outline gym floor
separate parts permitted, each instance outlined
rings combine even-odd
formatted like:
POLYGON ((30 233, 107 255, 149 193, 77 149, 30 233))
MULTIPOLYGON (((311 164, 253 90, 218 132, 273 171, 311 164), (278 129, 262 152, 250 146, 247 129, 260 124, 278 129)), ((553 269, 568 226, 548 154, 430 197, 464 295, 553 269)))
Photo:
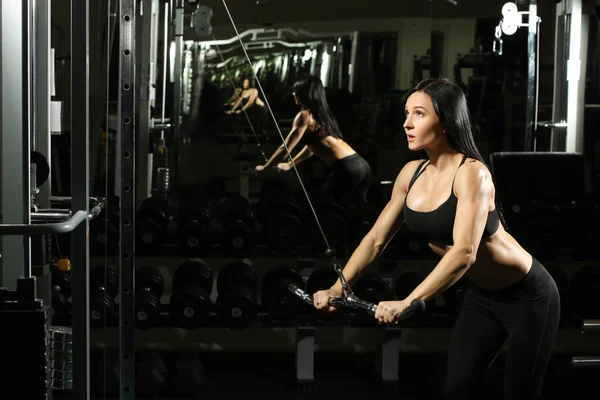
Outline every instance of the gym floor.
MULTIPOLYGON (((403 355, 400 369, 403 383, 397 387, 391 386, 384 388, 376 383, 373 355, 315 354, 315 384, 313 388, 299 389, 292 385, 294 374, 294 355, 255 353, 221 354, 204 358, 205 373, 203 386, 196 396, 186 398, 201 397, 207 399, 255 398, 274 397, 288 400, 313 398, 320 399, 338 398, 351 399, 364 399, 373 394, 380 400, 422 400, 437 399, 446 367, 444 354, 403 355)), ((596 383, 598 372, 594 369, 575 369, 569 366, 571 356, 559 355, 552 358, 547 372, 542 399, 583 399, 587 400, 600 399, 600 389, 596 383)), ((502 377, 504 359, 501 354, 491 366, 476 389, 473 399, 503 400, 502 377)), ((172 400, 185 398, 173 396, 174 388, 168 388, 169 397, 157 397, 162 400, 172 400)), ((92 399, 115 398, 106 396, 99 396, 92 399)), ((61 397, 54 395, 55 399, 70 399, 70 397, 61 397)), ((140 395, 135 398, 145 398, 140 395)))

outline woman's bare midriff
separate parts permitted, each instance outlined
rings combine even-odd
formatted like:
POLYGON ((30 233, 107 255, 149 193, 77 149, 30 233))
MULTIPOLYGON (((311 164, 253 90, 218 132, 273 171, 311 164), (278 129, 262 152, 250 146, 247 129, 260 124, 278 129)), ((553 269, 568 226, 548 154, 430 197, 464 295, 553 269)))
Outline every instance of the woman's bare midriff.
MULTIPOLYGON (((475 262, 466 272, 464 277, 480 288, 487 291, 495 291, 506 287, 522 279, 530 270, 532 263, 532 256, 520 246, 512 236, 504 230, 503 226, 500 225, 497 232, 490 237, 482 239, 479 246, 475 262)), ((436 253, 441 256, 445 255, 453 246, 442 247, 430 242, 431 249, 436 253)))

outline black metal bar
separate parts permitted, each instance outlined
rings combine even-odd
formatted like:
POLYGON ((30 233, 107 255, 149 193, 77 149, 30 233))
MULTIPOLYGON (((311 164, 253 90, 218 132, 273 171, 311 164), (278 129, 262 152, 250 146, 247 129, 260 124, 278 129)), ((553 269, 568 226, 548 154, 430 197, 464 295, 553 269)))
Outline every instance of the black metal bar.
POLYGON ((582 324, 582 330, 584 334, 600 334, 600 319, 587 319, 589 320, 584 320, 582 324))
POLYGON ((576 356, 572 357, 571 366, 578 368, 600 368, 600 356, 576 356))
POLYGON ((71 0, 71 7, 71 177, 72 208, 78 210, 73 217, 81 222, 74 227, 71 237, 72 291, 73 360, 73 398, 79 400, 90 400, 90 338, 89 269, 89 244, 88 237, 89 225, 88 221, 89 207, 89 54, 89 0, 71 0))
POLYGON ((119 96, 118 157, 121 169, 120 188, 120 278, 120 301, 119 320, 120 344, 119 348, 120 356, 119 360, 120 372, 120 399, 135 399, 134 327, 135 323, 134 312, 134 282, 135 250, 134 246, 135 206, 135 127, 136 117, 135 113, 136 51, 135 33, 136 29, 136 5, 134 0, 120 0, 119 11, 120 36, 119 47, 119 96))

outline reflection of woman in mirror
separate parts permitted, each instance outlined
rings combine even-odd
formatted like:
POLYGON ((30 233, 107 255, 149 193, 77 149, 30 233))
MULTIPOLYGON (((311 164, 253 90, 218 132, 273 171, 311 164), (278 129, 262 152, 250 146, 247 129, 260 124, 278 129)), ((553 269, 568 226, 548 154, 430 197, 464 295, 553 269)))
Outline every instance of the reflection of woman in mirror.
POLYGON ((234 113, 238 114, 242 112, 247 110, 252 107, 264 107, 265 103, 259 98, 259 94, 257 89, 251 86, 250 81, 247 77, 243 80, 243 84, 241 94, 238 95, 237 99, 230 110, 226 111, 227 114, 231 114, 234 113))
MULTIPOLYGON (((320 79, 315 76, 311 76, 306 79, 296 82, 293 88, 293 94, 295 102, 301 109, 295 117, 291 131, 285 140, 285 144, 290 152, 297 146, 300 150, 293 159, 295 166, 315 154, 330 166, 330 172, 324 187, 324 194, 338 201, 349 195, 355 196, 365 199, 371 182, 372 175, 369 163, 343 140, 338 124, 329 107, 323 85, 320 79)), ((279 163, 288 155, 282 143, 265 165, 258 165, 255 169, 259 172, 275 166, 279 172, 289 171, 293 167, 292 162, 279 163)))
POLYGON ((224 104, 225 107, 233 106, 235 103, 239 98, 243 90, 241 87, 237 87, 232 95, 224 104))

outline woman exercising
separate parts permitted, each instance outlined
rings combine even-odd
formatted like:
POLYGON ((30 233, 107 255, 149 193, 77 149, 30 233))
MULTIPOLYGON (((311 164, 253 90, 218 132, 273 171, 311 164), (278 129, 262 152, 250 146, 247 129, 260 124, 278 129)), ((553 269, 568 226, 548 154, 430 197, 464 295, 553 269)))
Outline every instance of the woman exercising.
MULTIPOLYGON (((465 399, 476 376, 482 375, 495 358, 504 342, 508 343, 504 382, 504 399, 514 400, 538 398, 555 339, 560 315, 560 298, 555 282, 543 266, 506 231, 503 217, 496 204, 493 179, 474 143, 465 96, 456 84, 444 78, 422 80, 409 94, 406 101, 404 126, 409 148, 414 151, 424 149, 429 159, 408 162, 401 170, 395 182, 391 199, 384 209, 370 232, 366 235, 345 266, 343 273, 350 285, 358 280, 365 267, 377 259, 404 222, 413 232, 427 236, 432 250, 442 257, 436 267, 404 300, 379 302, 375 318, 382 323, 394 323, 398 315, 417 297, 426 301, 453 285, 463 276, 471 282, 452 332, 448 357, 447 371, 442 399, 465 399)), ((339 280, 331 288, 314 294, 314 304, 317 309, 329 309, 328 299, 343 295, 339 280)))
POLYGON ((246 77, 243 81, 242 87, 241 94, 238 94, 238 89, 232 96, 231 100, 237 95, 237 100, 233 104, 230 110, 226 111, 227 114, 238 114, 249 109, 253 107, 263 108, 265 104, 259 97, 258 89, 251 87, 250 80, 246 77))
POLYGON ((286 146, 290 152, 297 147, 301 150, 293 158, 293 163, 297 165, 314 155, 318 157, 330 166, 330 172, 324 186, 324 194, 331 197, 337 201, 350 194, 366 200, 368 190, 370 186, 372 175, 370 167, 366 160, 344 141, 336 120, 329 109, 324 88, 320 78, 313 76, 294 83, 293 90, 294 101, 301 109, 295 117, 292 129, 285 140, 285 145, 281 145, 273 154, 266 164, 256 166, 256 171, 262 171, 268 168, 275 167, 281 172, 290 170, 293 166, 292 161, 280 163, 287 155, 286 146))

